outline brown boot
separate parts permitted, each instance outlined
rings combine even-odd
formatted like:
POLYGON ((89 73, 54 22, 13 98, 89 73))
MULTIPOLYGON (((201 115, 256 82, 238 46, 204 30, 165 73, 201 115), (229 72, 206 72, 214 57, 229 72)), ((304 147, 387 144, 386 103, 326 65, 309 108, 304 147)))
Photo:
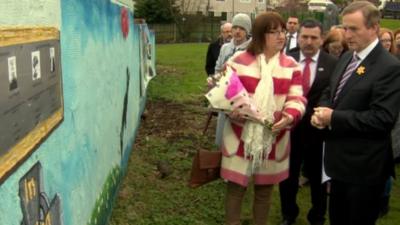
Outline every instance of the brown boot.
POLYGON ((254 188, 254 194, 253 211, 253 215, 254 225, 266 225, 269 213, 269 211, 271 204, 271 197, 273 189, 273 185, 255 185, 254 188))
POLYGON ((241 225, 240 220, 241 208, 243 197, 246 191, 246 188, 234 183, 230 182, 227 185, 227 189, 225 207, 225 225, 241 225))

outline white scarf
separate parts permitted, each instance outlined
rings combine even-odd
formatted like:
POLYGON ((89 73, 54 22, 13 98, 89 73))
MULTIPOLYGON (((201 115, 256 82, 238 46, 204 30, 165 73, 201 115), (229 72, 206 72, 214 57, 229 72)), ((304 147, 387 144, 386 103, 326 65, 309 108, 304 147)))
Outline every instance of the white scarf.
MULTIPOLYGON (((261 166, 262 163, 266 163, 268 156, 271 151, 275 136, 269 128, 259 123, 247 120, 244 126, 241 138, 244 142, 245 157, 250 157, 252 160, 252 171, 261 166)), ((261 114, 265 116, 265 119, 269 122, 274 122, 274 113, 276 109, 276 106, 274 98, 274 91, 272 75, 273 67, 279 64, 279 52, 267 62, 264 54, 257 55, 257 61, 260 67, 260 78, 254 94, 252 97, 254 102, 261 114)))

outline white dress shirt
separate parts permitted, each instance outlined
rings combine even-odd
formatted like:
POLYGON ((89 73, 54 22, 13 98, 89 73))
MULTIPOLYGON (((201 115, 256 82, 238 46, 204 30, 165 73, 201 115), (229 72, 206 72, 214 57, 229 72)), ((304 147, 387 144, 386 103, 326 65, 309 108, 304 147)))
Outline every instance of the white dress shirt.
MULTIPOLYGON (((289 50, 294 48, 297 47, 297 32, 296 32, 292 34, 288 33, 286 35, 286 40, 289 40, 289 36, 292 35, 292 38, 291 38, 289 43, 286 44, 289 44, 289 50)), ((285 52, 287 48, 285 46, 285 52)))

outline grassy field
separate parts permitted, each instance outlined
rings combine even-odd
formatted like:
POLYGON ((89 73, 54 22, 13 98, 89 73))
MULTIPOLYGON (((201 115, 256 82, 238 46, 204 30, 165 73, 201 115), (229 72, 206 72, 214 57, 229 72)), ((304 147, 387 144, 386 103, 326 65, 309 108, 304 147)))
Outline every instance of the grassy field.
POLYGON ((382 19, 381 22, 381 27, 385 27, 393 30, 400 29, 400 20, 392 19, 382 19))
MULTIPOLYGON (((220 180, 196 189, 191 189, 186 186, 191 166, 191 160, 196 149, 202 148, 213 149, 215 118, 206 135, 202 135, 202 131, 206 118, 205 101, 203 95, 206 90, 204 64, 207 44, 171 44, 171 45, 157 45, 157 70, 158 76, 150 82, 147 107, 146 119, 142 122, 132 154, 126 175, 120 189, 110 222, 111 225, 120 225, 124 224, 141 225, 223 225, 225 184, 220 180), (160 164, 167 165, 167 174, 165 178, 159 170, 160 164)), ((379 225, 391 225, 400 224, 400 192, 399 181, 395 180, 391 201, 391 209, 388 215, 379 220, 379 225)), ((297 220, 297 225, 307 225, 306 214, 310 204, 308 186, 300 189, 298 200, 301 210, 300 216, 297 220)), ((269 221, 271 225, 279 224, 280 218, 279 194, 275 187, 269 221)), ((251 224, 251 187, 244 201, 242 214, 243 224, 251 224)), ((400 172, 399 167, 396 172, 400 172)))

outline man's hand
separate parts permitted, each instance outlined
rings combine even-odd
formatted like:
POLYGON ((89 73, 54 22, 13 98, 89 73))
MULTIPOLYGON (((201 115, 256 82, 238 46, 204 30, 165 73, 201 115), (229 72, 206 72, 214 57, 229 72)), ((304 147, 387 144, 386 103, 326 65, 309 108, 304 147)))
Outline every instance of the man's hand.
POLYGON ((311 118, 311 125, 318 129, 324 129, 325 127, 319 119, 315 114, 316 113, 314 113, 311 118))
POLYGON ((322 129, 328 126, 330 126, 331 122, 332 112, 333 114, 333 109, 326 107, 318 107, 314 108, 314 113, 311 118, 311 125, 319 129, 322 129))

